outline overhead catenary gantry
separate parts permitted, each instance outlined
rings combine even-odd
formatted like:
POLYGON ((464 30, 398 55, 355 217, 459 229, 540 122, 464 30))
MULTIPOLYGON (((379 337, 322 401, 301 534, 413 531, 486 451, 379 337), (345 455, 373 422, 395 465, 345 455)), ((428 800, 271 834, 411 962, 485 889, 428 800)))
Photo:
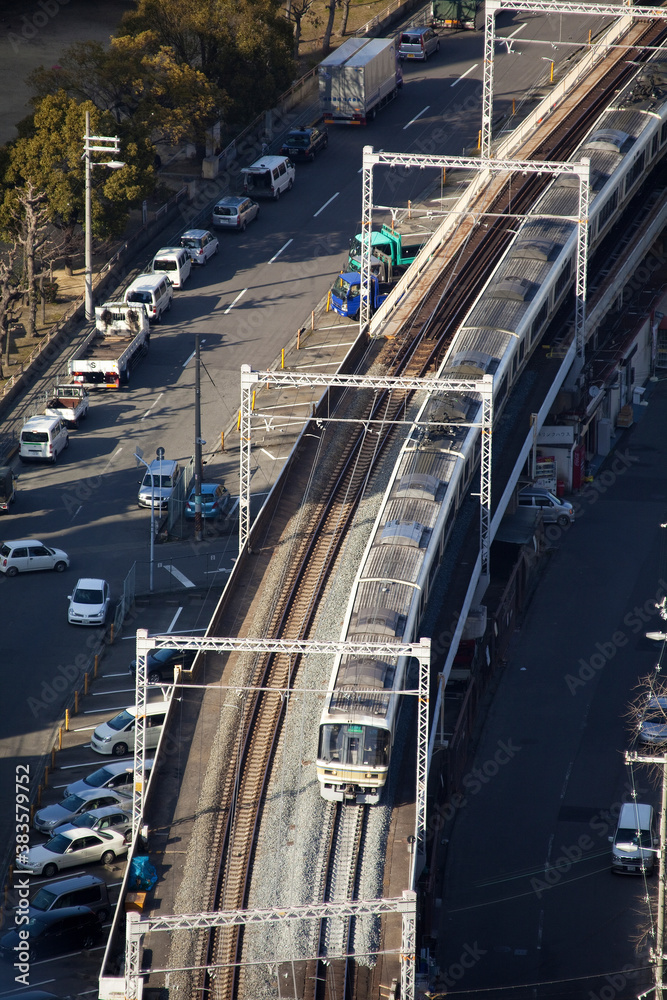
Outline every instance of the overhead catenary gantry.
MULTIPOLYGON (((476 393, 482 397, 482 420, 474 425, 481 427, 480 490, 480 543, 482 554, 483 575, 488 578, 490 567, 491 454, 493 422, 493 376, 485 375, 477 379, 466 379, 451 377, 422 378, 417 376, 369 376, 278 371, 254 371, 245 364, 241 372, 239 531, 239 552, 247 542, 250 525, 250 490, 252 434, 251 419, 263 416, 260 411, 254 412, 256 393, 262 384, 276 384, 297 387, 312 386, 353 388, 411 392, 415 391, 431 393, 443 392, 476 393)), ((473 426, 457 420, 455 426, 473 426)), ((322 418, 315 419, 335 422, 336 418, 322 418)), ((417 427, 421 421, 413 420, 412 424, 417 427)))
MULTIPOLYGON (((579 196, 578 213, 576 217, 563 216, 563 220, 577 223, 577 237, 575 307, 575 335, 577 358, 583 362, 585 339, 586 305, 586 278, 587 274, 590 162, 588 157, 576 162, 559 162, 506 159, 490 159, 429 154, 396 153, 381 151, 376 153, 370 145, 363 148, 362 172, 363 202, 362 207, 360 317, 360 332, 369 328, 371 314, 369 289, 371 268, 371 253, 373 168, 378 165, 393 167, 407 167, 473 170, 479 172, 536 174, 556 177, 569 174, 579 177, 579 196)), ((409 280, 409 272, 391 293, 399 297, 405 292, 401 285, 409 280)), ((429 253, 432 240, 420 253, 429 253)), ((540 219, 538 213, 531 218, 540 219)))
POLYGON ((589 2, 577 2, 577 0, 485 0, 485 15, 484 64, 482 100, 481 160, 488 161, 491 156, 495 41, 495 14, 502 10, 531 13, 603 16, 618 18, 627 17, 634 19, 667 19, 667 10, 659 7, 634 6, 630 3, 616 4, 589 2))

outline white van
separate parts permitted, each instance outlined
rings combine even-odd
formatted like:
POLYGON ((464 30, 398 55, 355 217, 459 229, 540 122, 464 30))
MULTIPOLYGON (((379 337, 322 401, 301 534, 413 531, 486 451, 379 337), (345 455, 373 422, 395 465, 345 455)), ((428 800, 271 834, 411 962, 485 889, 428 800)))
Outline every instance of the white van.
POLYGON ((180 289, 191 274, 192 261, 188 251, 182 247, 166 247, 159 250, 152 261, 152 273, 165 273, 173 286, 180 289))
POLYGON ((24 425, 20 434, 20 444, 19 457, 23 463, 31 460, 55 463, 60 452, 69 447, 69 435, 61 417, 36 416, 29 419, 24 425))
POLYGON ((659 842, 655 829, 654 811, 652 805, 633 802, 622 805, 615 835, 612 840, 612 870, 621 873, 652 873, 656 857, 656 847, 659 842))
MULTIPOLYGON (((125 709, 109 721, 101 724, 94 731, 91 741, 91 748, 102 755, 126 756, 134 747, 134 735, 137 717, 136 705, 125 709)), ((146 748, 153 748, 157 746, 161 735, 169 705, 167 701, 149 703, 146 707, 146 748)))
POLYGON ((149 466, 140 485, 138 496, 138 505, 142 507, 153 508, 159 511, 167 508, 172 494, 181 475, 182 469, 177 461, 166 459, 155 459, 149 466))
POLYGON ((163 273, 139 275, 130 285, 125 292, 124 301, 129 304, 143 304, 149 322, 160 322, 163 313, 171 308, 173 296, 173 289, 170 281, 163 273))
POLYGON ((242 173, 244 177, 244 192, 253 197, 271 197, 275 200, 279 199, 281 193, 292 188, 294 182, 295 172, 295 165, 288 157, 267 155, 258 160, 250 166, 242 169, 242 173))

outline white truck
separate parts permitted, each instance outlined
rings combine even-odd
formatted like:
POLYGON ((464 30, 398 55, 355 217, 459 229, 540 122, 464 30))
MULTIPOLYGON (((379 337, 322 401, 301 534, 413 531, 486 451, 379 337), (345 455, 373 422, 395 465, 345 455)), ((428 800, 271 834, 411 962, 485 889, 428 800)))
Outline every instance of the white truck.
POLYGON ((144 308, 121 301, 106 303, 95 309, 96 323, 93 329, 68 363, 68 369, 73 381, 80 384, 120 389, 121 385, 128 383, 130 370, 148 350, 150 336, 148 320, 144 308))
POLYGON ((365 124, 374 118, 377 110, 394 98, 402 84, 402 75, 396 52, 396 41, 391 38, 361 38, 348 39, 319 64, 318 71, 320 104, 325 124, 365 124))
POLYGON ((50 416, 60 417, 68 428, 76 428, 79 421, 87 416, 90 403, 88 391, 83 384, 73 383, 75 384, 57 384, 47 402, 45 409, 45 415, 50 416))

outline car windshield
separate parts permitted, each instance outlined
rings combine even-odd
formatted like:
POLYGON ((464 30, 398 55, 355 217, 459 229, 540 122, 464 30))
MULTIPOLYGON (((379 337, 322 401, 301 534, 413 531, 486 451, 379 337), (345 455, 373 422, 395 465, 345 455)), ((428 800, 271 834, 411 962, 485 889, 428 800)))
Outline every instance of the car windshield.
MULTIPOLYGON (((352 287, 348 281, 344 279, 342 275, 339 275, 334 284, 332 290, 332 295, 333 295, 339 298, 344 302, 346 302, 351 292, 352 287)), ((354 286, 355 290, 358 286, 354 286)))
POLYGON ((173 486, 172 477, 168 475, 163 475, 146 473, 142 486, 151 488, 153 485, 157 488, 170 488, 173 486))
POLYGON ((95 816, 89 812, 84 812, 72 821, 74 826, 88 828, 94 828, 94 826, 97 821, 95 816))
POLYGON ((100 768, 84 779, 85 783, 91 787, 96 788, 104 786, 107 781, 113 777, 113 772, 112 772, 106 768, 100 768))
POLYGON ((85 588, 77 588, 74 593, 73 598, 73 602, 78 604, 97 605, 102 604, 104 599, 102 590, 97 590, 85 588))
POLYGON ((57 894, 50 891, 47 887, 42 887, 36 894, 30 903, 30 906, 43 911, 48 910, 57 897, 57 894))
POLYGON ((60 807, 68 811, 73 812, 77 811, 83 805, 85 800, 79 796, 73 794, 68 796, 60 803, 59 802, 60 807))
POLYGON ((126 709, 111 720, 107 724, 113 731, 121 731, 130 723, 135 721, 135 716, 130 714, 126 709))
POLYGON ((70 839, 62 835, 56 835, 44 845, 45 849, 52 853, 61 855, 65 853, 71 843, 70 839))
POLYGON ((289 133, 287 137, 287 145, 294 147, 305 147, 309 145, 311 140, 310 136, 306 133, 294 132, 296 133, 289 133))
POLYGON ((617 831, 616 840, 616 845, 630 845, 634 847, 642 847, 644 848, 652 846, 652 841, 651 834, 649 830, 640 831, 635 829, 626 829, 622 828, 617 831))

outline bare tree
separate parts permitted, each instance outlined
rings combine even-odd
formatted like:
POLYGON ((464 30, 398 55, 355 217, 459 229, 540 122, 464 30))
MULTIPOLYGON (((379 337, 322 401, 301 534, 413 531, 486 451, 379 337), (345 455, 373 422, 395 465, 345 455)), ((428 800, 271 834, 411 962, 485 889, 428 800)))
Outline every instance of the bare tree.
POLYGON ((304 19, 314 5, 315 0, 292 0, 290 8, 290 19, 293 24, 294 36, 294 59, 298 58, 298 53, 300 44, 302 29, 302 23, 304 19))
POLYGON ((331 0, 327 6, 328 12, 328 17, 323 40, 323 51, 326 56, 330 49, 330 41, 333 29, 335 14, 336 10, 340 4, 340 0, 331 0))
POLYGON ((47 196, 45 192, 38 193, 32 181, 27 181, 24 188, 16 190, 16 194, 20 208, 16 234, 19 244, 23 247, 25 274, 28 298, 28 318, 27 331, 29 336, 34 336, 36 331, 37 290, 35 261, 38 253, 46 241, 48 225, 46 202, 47 196))
POLYGON ((5 368, 9 367, 10 341, 9 324, 15 320, 14 304, 22 295, 19 285, 19 281, 15 271, 18 255, 18 249, 15 243, 0 259, 0 338, 3 342, 5 357, 5 368))
POLYGON ((340 37, 344 37, 346 33, 350 7, 350 0, 341 0, 342 16, 340 27, 338 33, 340 37))

